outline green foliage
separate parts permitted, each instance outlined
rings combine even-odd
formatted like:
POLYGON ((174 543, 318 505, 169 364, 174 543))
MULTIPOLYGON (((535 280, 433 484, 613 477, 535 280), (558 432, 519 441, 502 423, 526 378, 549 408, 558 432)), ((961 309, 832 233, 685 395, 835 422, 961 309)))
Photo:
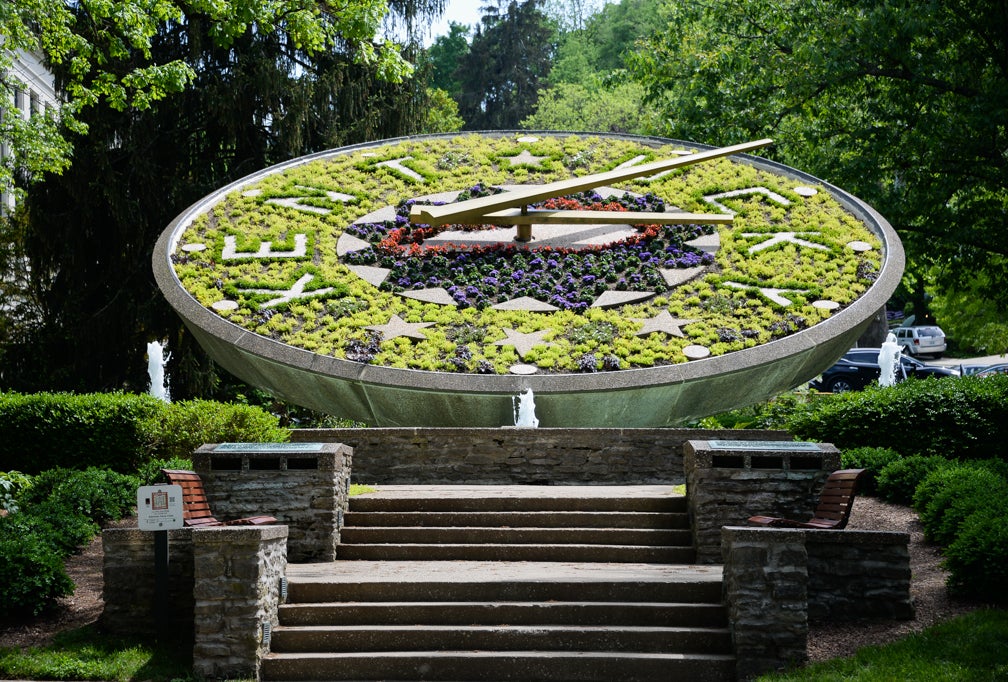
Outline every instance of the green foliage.
POLYGON ((919 276, 936 266, 947 281, 967 281, 986 270, 992 297, 1005 310, 1004 258, 1008 253, 1008 236, 1003 229, 1008 193, 1008 169, 1002 156, 989 151, 1008 147, 1008 129, 1001 125, 1008 75, 1000 56, 1008 49, 1008 20, 999 1, 861 4, 832 0, 814 3, 791 0, 694 0, 664 4, 665 27, 638 47, 631 63, 636 78, 644 85, 666 124, 660 133, 718 144, 772 136, 777 159, 840 185, 874 206, 901 234, 911 268, 919 276))
POLYGON ((1008 377, 997 376, 984 378, 967 377, 952 379, 908 380, 888 388, 870 387, 863 391, 824 396, 796 408, 788 421, 788 429, 798 438, 834 443, 840 449, 866 446, 889 447, 903 454, 936 454, 959 459, 983 459, 1004 451, 1004 445, 1008 440, 1008 377))
POLYGON ((944 551, 944 565, 950 572, 947 585, 951 594, 1004 604, 1008 602, 1008 592, 1004 589, 1008 581, 1008 505, 1002 495, 1000 504, 993 508, 979 509, 967 517, 959 526, 956 538, 944 551))
POLYGON ((37 533, 25 533, 25 526, 19 522, 19 513, 6 517, 0 517, 0 616, 25 615, 37 615, 52 607, 59 598, 72 593, 74 587, 64 568, 62 555, 53 542, 44 538, 37 533))
POLYGON ((13 469, 34 473, 71 463, 76 467, 103 466, 122 472, 134 471, 145 458, 144 441, 141 429, 143 423, 165 412, 167 408, 163 402, 146 395, 108 394, 93 394, 83 395, 44 393, 32 394, 0 393, 0 470, 13 469))
POLYGON ((611 86, 561 82, 552 87, 540 91, 533 113, 521 121, 522 128, 533 130, 549 130, 594 131, 648 135, 654 132, 656 125, 656 114, 650 106, 643 102, 644 91, 638 84, 624 81, 611 86))
POLYGON ((163 469, 184 470, 192 470, 193 467, 191 458, 187 457, 172 457, 170 458, 155 458, 150 460, 143 465, 138 472, 137 476, 140 485, 153 485, 166 482, 161 470, 163 469))
POLYGON ((9 512, 15 512, 19 509, 17 501, 18 497, 31 486, 31 477, 24 474, 18 471, 10 471, 6 472, 0 471, 0 509, 9 512))
POLYGON ((859 483, 861 494, 872 495, 878 491, 877 477, 881 470, 889 464, 901 458, 901 454, 890 448, 865 446, 841 451, 841 468, 858 468, 865 469, 865 473, 860 478, 859 483))
MULTIPOLYGON (((0 470, 17 468, 32 473, 63 467, 86 469, 90 467, 108 468, 118 472, 136 472, 151 458, 188 458, 201 444, 225 442, 282 442, 288 440, 290 431, 279 426, 277 417, 257 406, 198 400, 167 404, 148 395, 108 394, 24 394, 0 393, 0 470)), ((44 493, 37 493, 35 499, 41 499, 44 493)))
POLYGON ((427 95, 428 103, 425 120, 419 132, 427 134, 453 132, 460 131, 464 125, 463 119, 459 116, 457 103, 445 90, 437 89, 427 89, 427 95))
POLYGON ((521 120, 530 113, 536 100, 540 84, 546 77, 550 68, 555 47, 554 31, 547 18, 540 10, 541 0, 510 1, 498 14, 492 6, 493 13, 485 15, 470 44, 469 51, 461 60, 457 74, 461 85, 460 112, 468 130, 503 130, 517 128, 521 120))
POLYGON ((202 400, 176 402, 144 425, 144 438, 150 455, 156 458, 188 458, 201 444, 228 442, 286 442, 289 438, 289 431, 279 426, 276 417, 255 406, 238 404, 231 404, 202 400))
POLYGON ((927 538, 940 545, 950 545, 959 534, 959 528, 973 513, 990 514, 1001 508, 1008 508, 1008 478, 997 472, 998 466, 987 466, 982 462, 972 462, 967 464, 952 463, 931 472, 918 486, 914 495, 913 504, 919 515, 927 538))
POLYGON ((767 674, 757 679, 761 682, 891 682, 895 680, 941 680, 945 682, 992 682, 1004 678, 1008 670, 1008 611, 982 609, 933 626, 891 644, 864 647, 851 656, 827 661, 784 672, 767 674))
POLYGON ((453 21, 449 23, 449 34, 436 37, 426 52, 426 61, 430 64, 432 72, 430 83, 432 89, 444 91, 451 97, 457 101, 462 93, 461 79, 458 70, 463 59, 469 50, 469 27, 453 21))
POLYGON ((8 97, 0 98, 0 140, 11 145, 14 154, 5 155, 0 170, 0 187, 6 188, 14 175, 13 158, 31 173, 60 172, 70 165, 71 148, 61 130, 81 131, 88 129, 81 112, 96 105, 116 110, 146 110, 164 98, 178 93, 198 81, 197 69, 182 58, 160 61, 153 56, 158 40, 169 32, 169 27, 207 25, 209 37, 218 48, 231 48, 254 26, 259 34, 281 36, 286 45, 308 54, 346 49, 359 64, 372 63, 385 79, 403 79, 412 69, 390 42, 375 43, 387 5, 383 0, 358 0, 341 4, 338 11, 323 11, 314 3, 292 0, 271 3, 258 0, 187 3, 163 0, 154 3, 137 0, 69 3, 44 0, 9 0, 0 14, 0 35, 4 36, 4 50, 0 51, 0 72, 11 75, 10 64, 14 49, 37 53, 64 77, 61 87, 64 103, 59 111, 39 111, 25 122, 8 97))
POLYGON ((22 505, 29 510, 40 504, 48 503, 85 517, 97 523, 121 519, 136 506, 136 489, 141 483, 135 475, 124 475, 108 469, 90 467, 82 471, 60 468, 47 470, 34 477, 32 486, 20 498, 22 505))
POLYGON ((882 467, 876 478, 876 485, 879 496, 888 501, 903 505, 910 505, 913 501, 915 492, 919 484, 933 471, 947 465, 949 460, 943 457, 935 455, 931 456, 912 455, 894 460, 882 467))
MULTIPOLYGON (((931 306, 946 335, 954 340, 959 351, 983 355, 1005 354, 1008 350, 1008 321, 1005 306, 1000 300, 1004 281, 1002 277, 993 277, 990 271, 977 272, 974 279, 964 282, 940 278, 941 286, 931 302, 931 306)), ((991 257, 991 268, 1004 271, 1008 265, 1008 259, 991 257)))

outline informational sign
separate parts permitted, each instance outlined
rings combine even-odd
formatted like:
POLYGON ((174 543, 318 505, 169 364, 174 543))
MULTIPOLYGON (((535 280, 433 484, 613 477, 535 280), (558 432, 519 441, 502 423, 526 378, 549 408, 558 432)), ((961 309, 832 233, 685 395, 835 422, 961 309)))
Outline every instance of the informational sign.
POLYGON ((819 444, 810 442, 782 441, 736 440, 709 440, 708 447, 712 450, 762 450, 802 452, 820 452, 819 444))
POLYGON ((279 443, 222 443, 214 447, 214 453, 230 452, 243 453, 294 453, 319 452, 324 448, 324 443, 299 443, 281 442, 279 443))
POLYGON ((151 531, 160 531, 183 528, 183 491, 180 485, 158 485, 156 486, 141 486, 137 492, 137 505, 138 525, 140 530, 151 531))

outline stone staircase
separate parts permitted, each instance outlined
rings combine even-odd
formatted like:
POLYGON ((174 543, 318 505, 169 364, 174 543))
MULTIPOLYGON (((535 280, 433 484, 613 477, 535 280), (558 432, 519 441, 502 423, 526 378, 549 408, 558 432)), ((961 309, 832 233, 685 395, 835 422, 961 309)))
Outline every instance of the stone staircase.
POLYGON ((664 486, 605 487, 402 488, 353 498, 341 535, 340 559, 330 564, 291 564, 288 568, 289 588, 261 672, 261 680, 732 680, 735 668, 721 595, 721 567, 693 565, 684 501, 664 486))

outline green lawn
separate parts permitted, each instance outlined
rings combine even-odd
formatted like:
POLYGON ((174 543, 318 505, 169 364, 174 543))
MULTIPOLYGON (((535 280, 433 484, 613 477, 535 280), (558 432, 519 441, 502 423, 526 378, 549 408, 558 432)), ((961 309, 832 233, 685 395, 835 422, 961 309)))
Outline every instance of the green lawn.
POLYGON ((762 676, 759 682, 832 682, 901 682, 905 681, 938 682, 994 682, 1008 679, 1008 610, 980 610, 935 626, 889 645, 865 647, 849 658, 831 660, 791 672, 762 676))

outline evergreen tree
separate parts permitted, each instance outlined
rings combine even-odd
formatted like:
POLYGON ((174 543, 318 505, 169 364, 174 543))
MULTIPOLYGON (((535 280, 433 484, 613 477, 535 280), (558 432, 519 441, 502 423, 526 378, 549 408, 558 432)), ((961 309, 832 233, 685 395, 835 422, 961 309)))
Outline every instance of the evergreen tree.
POLYGON ((509 129, 517 127, 522 119, 533 111, 540 87, 551 67, 555 49, 555 31, 549 20, 540 9, 541 0, 527 0, 521 3, 512 0, 505 5, 488 6, 471 42, 469 51, 456 72, 462 86, 460 113, 469 130, 509 129))

